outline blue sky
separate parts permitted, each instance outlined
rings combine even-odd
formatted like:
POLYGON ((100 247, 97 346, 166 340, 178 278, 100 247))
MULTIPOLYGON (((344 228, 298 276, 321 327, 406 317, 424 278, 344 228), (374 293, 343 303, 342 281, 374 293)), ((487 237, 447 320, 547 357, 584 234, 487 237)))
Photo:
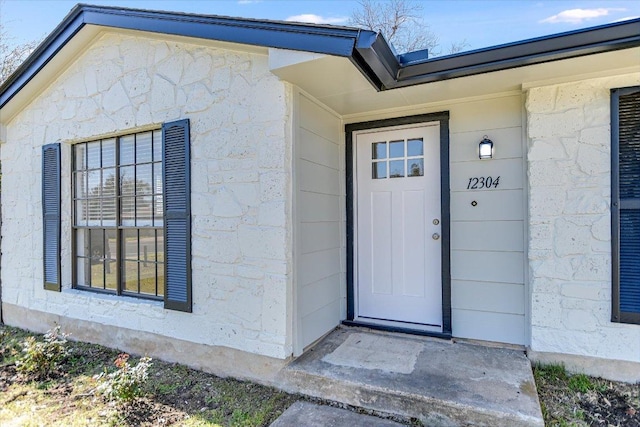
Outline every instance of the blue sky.
MULTIPOLYGON (((460 1, 456 0, 438 1, 423 1, 425 21, 439 38, 442 46, 448 46, 453 42, 467 40, 469 50, 587 27, 604 24, 632 17, 640 17, 640 1, 614 0, 567 1, 559 0, 535 1, 520 0, 516 1, 502 0, 487 1, 477 0, 460 1)), ((264 0, 154 0, 83 0, 84 3, 122 6, 136 8, 281 20, 298 20, 341 25, 347 25, 351 11, 357 6, 357 1, 326 0, 322 1, 264 0)), ((0 20, 4 29, 8 32, 14 44, 40 38, 51 32, 78 1, 58 0, 0 0, 0 20)))

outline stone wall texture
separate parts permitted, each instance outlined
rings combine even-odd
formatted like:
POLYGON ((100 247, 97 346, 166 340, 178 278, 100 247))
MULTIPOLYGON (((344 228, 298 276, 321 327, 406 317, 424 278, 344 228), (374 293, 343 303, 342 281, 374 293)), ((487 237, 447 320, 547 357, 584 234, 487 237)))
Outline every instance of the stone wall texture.
POLYGON ((282 359, 291 355, 290 311, 291 265, 290 180, 291 172, 291 88, 269 72, 267 55, 130 35, 107 33, 99 37, 17 116, 7 126, 6 142, 2 148, 3 180, 2 269, 3 303, 63 316, 157 334, 203 344, 223 346, 282 359), (72 289, 70 165, 71 144, 101 137, 160 127, 161 123, 189 117, 191 123, 193 303, 193 314, 165 310, 161 303, 99 294, 72 289), (59 141, 63 143, 62 161, 62 259, 63 291, 59 293, 42 290, 41 145, 59 141))
POLYGON ((561 353, 640 362, 640 326, 611 323, 611 295, 610 146, 610 89, 640 84, 640 74, 585 80, 578 82, 532 88, 528 90, 526 102, 528 143, 527 163, 529 184, 529 236, 528 251, 531 292, 531 349, 541 352, 561 353))

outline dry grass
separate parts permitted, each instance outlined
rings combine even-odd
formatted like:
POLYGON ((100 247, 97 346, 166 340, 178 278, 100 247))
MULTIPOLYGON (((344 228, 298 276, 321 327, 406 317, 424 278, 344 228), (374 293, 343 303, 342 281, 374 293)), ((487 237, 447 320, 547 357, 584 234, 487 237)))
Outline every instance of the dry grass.
POLYGON ((534 366, 534 375, 539 395, 546 426, 611 426, 640 427, 640 385, 635 385, 610 381, 581 374, 568 374, 562 365, 545 365, 543 366, 534 366))

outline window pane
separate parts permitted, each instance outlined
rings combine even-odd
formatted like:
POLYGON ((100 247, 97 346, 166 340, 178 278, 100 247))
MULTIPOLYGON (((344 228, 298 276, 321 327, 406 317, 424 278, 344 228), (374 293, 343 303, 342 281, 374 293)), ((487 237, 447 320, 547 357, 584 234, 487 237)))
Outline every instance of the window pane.
POLYGON ((152 132, 144 132, 136 135, 136 163, 146 163, 152 161, 152 132))
POLYGON ((423 141, 421 138, 419 139, 408 140, 407 145, 407 155, 410 156, 422 156, 423 154, 423 141))
POLYGON ((78 144, 74 146, 75 156, 75 170, 81 170, 86 169, 86 144, 78 144))
POLYGON ((138 236, 137 238, 138 231, 134 229, 123 230, 123 251, 122 255, 124 259, 133 260, 138 260, 138 236))
POLYGON ((102 142, 102 167, 111 167, 115 166, 115 138, 104 140, 102 142))
POLYGON ((409 159, 407 160, 408 164, 408 176, 414 177, 415 176, 423 176, 424 174, 424 170, 423 159, 409 159))
POLYGON ((94 263, 92 259, 91 264, 91 288, 98 288, 105 289, 104 282, 104 265, 102 261, 94 263))
POLYGON ((386 142, 378 142, 372 144, 372 159, 384 159, 387 157, 386 148, 386 142))
POLYGON ((145 294, 156 295, 156 282, 155 271, 156 273, 155 263, 148 263, 140 262, 140 292, 145 294))
POLYGON ((145 263, 154 262, 156 261, 155 246, 156 245, 155 238, 155 229, 140 229, 139 232, 140 239, 139 240, 139 259, 145 263))
POLYGON ((94 171, 88 172, 88 183, 89 197, 100 197, 101 191, 101 170, 96 170, 94 171))
POLYGON ((113 260, 105 260, 104 264, 105 274, 105 288, 113 291, 117 290, 117 271, 116 262, 113 260))
POLYGON ((147 164, 143 165, 136 166, 136 194, 152 194, 153 187, 152 168, 152 164, 147 164))
POLYGON ((158 296, 164 296, 164 285, 165 287, 164 278, 164 264, 157 264, 157 288, 158 296))
POLYGON ((120 200, 120 205, 121 225, 126 226, 135 226, 135 197, 122 197, 120 200))
POLYGON ((103 229, 90 229, 90 255, 92 264, 96 263, 100 263, 103 261, 105 252, 104 249, 104 236, 103 229))
POLYGON ((390 178, 394 178, 403 177, 405 176, 404 167, 405 160, 397 160, 395 161, 390 161, 389 164, 389 174, 390 178))
POLYGON ((119 150, 120 148, 119 158, 120 156, 120 165, 124 165, 133 164, 135 161, 135 139, 133 135, 122 136, 119 140, 120 144, 119 150))
POLYGON ((375 179, 383 179, 387 177, 387 163, 383 161, 384 162, 374 162, 372 165, 372 178, 375 179))
POLYGON ((79 257, 76 260, 76 284, 79 286, 90 286, 90 264, 87 259, 79 257))
POLYGON ((404 151, 404 141, 393 141, 389 142, 389 157, 392 158, 404 157, 405 156, 404 151))
POLYGON ((152 190, 154 194, 162 194, 162 165, 161 163, 157 163, 153 165, 153 190, 152 190))
POLYGON ((151 196, 136 197, 136 225, 143 227, 148 227, 152 226, 152 207, 153 197, 151 196))
POLYGON ((88 198, 87 185, 87 172, 74 172, 75 196, 77 198, 88 198))
POLYGON ((89 230, 85 229, 76 230, 76 256, 88 256, 89 252, 89 230))
POLYGON ((164 231, 162 230, 156 230, 156 237, 157 235, 156 246, 157 250, 156 257, 158 262, 164 262, 164 231))
POLYGON ((153 160, 156 161, 162 161, 162 131, 160 130, 156 130, 154 131, 153 132, 153 160))
POLYGON ((162 196, 155 196, 153 199, 153 227, 163 227, 163 200, 162 196))
POLYGON ((90 199, 86 201, 87 205, 88 215, 88 225, 90 226, 101 225, 101 199, 90 199))
POLYGON ((105 244, 104 242, 105 251, 104 258, 109 260, 116 261, 117 251, 116 230, 105 230, 105 244))
POLYGON ((75 214, 74 216, 76 226, 84 226, 88 225, 87 219, 86 200, 77 200, 75 203, 75 214))
POLYGON ((124 261, 123 278, 123 291, 133 292, 138 293, 138 261, 124 261))
POLYGON ((109 168, 103 170, 102 179, 102 197, 115 197, 115 172, 116 174, 115 168, 109 168))
POLYGON ((121 195, 133 195, 135 191, 135 184, 134 186, 135 178, 135 166, 129 166, 127 167, 120 167, 120 177, 119 175, 120 183, 120 187, 121 195))
POLYGON ((93 142, 86 144, 87 150, 88 159, 87 163, 88 169, 96 169, 101 167, 100 144, 99 140, 98 142, 93 142))

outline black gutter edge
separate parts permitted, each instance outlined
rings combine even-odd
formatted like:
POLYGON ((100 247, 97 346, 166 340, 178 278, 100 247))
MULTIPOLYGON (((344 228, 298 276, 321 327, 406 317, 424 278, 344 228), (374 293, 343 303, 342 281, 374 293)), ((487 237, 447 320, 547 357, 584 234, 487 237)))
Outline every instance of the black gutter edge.
POLYGON ((640 18, 542 37, 471 51, 411 64, 399 69, 396 81, 390 85, 386 85, 383 89, 389 89, 408 86, 508 69, 524 66, 606 52, 640 46, 640 18))
POLYGON ((144 31, 251 45, 304 51, 351 58, 359 36, 364 35, 370 37, 377 33, 356 28, 275 21, 269 21, 224 17, 209 15, 200 15, 78 4, 0 88, 0 109, 20 90, 56 55, 83 26, 89 24, 106 27, 144 31))

